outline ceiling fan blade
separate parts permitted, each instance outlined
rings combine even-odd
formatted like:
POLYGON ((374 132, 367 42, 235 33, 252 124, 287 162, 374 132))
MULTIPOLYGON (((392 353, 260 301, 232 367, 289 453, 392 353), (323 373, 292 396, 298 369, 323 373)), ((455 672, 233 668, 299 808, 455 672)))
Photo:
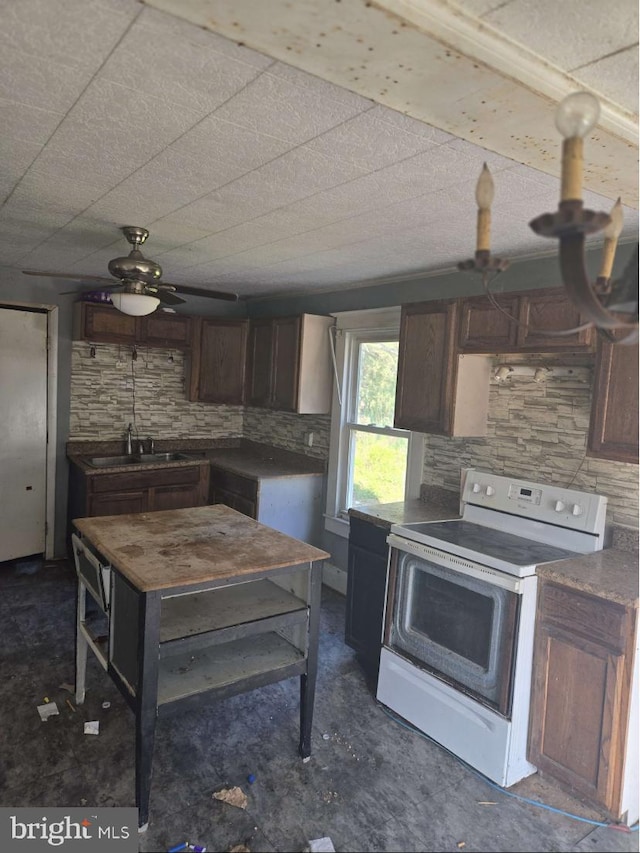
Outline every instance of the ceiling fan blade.
POLYGON ((181 293, 200 297, 220 299, 230 301, 238 301, 238 295, 234 293, 210 290, 162 282, 162 284, 172 287, 174 287, 181 293))
POLYGON ((112 291, 120 289, 123 286, 122 283, 111 283, 98 288, 94 286, 89 286, 71 291, 60 292, 60 295, 78 295, 89 292, 108 291, 112 291))
POLYGON ((73 281, 73 280, 82 281, 91 281, 101 283, 105 283, 110 285, 114 283, 114 279, 100 276, 59 273, 47 271, 23 270, 23 274, 35 276, 61 278, 73 281))
POLYGON ((160 287, 156 290, 154 287, 152 294, 158 298, 162 304, 173 305, 184 304, 185 300, 177 296, 169 290, 164 290, 160 287))

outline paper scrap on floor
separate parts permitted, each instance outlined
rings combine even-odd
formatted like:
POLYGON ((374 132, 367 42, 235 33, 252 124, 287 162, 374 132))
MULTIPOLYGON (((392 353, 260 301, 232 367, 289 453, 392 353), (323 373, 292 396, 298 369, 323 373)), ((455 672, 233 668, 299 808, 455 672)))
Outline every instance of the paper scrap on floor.
POLYGON ((236 786, 236 787, 221 790, 213 793, 212 797, 216 799, 227 803, 233 806, 244 809, 247 807, 248 801, 246 796, 240 788, 236 786))
POLYGON ((309 841, 309 845, 307 849, 310 853, 335 853, 335 849, 332 841, 330 837, 323 837, 309 841))
POLYGON ((84 723, 84 734, 89 735, 99 735, 99 721, 89 721, 84 723))
POLYGON ((46 721, 51 716, 60 714, 56 702, 49 702, 42 705, 36 706, 42 721, 46 721))

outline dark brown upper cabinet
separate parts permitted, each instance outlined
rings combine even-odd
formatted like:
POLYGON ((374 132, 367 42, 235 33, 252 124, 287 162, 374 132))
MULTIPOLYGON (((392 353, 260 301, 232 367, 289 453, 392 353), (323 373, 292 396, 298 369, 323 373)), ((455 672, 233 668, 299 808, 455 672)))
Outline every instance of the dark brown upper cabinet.
POLYGON ((596 354, 591 414, 587 455, 622 462, 638 463, 639 403, 639 345, 614 344, 600 338, 596 354))
POLYGON ((246 349, 248 321, 243 319, 201 318, 194 318, 191 353, 188 377, 188 399, 192 401, 220 404, 242 405, 244 401, 244 394, 246 371, 246 349))
POLYGON ((79 302, 74 305, 74 339, 86 340, 95 343, 113 343, 187 350, 191 344, 192 317, 181 314, 157 311, 147 316, 137 317, 125 314, 107 304, 79 302))
POLYGON ((491 359, 484 355, 458 355, 456 339, 460 307, 460 300, 448 300, 403 305, 401 317, 394 426, 401 429, 452 436, 478 436, 486 434, 491 359))
POLYGON ((302 314, 294 316, 251 320, 249 326, 246 405, 302 414, 325 414, 330 411, 332 383, 329 337, 329 329, 333 324, 333 318, 321 315, 302 314))
POLYGON ((585 321, 577 308, 569 299, 563 289, 545 289, 514 294, 501 294, 494 297, 496 305, 486 296, 467 298, 462 300, 459 334, 459 347, 462 352, 509 353, 528 352, 593 351, 595 338, 593 329, 580 329, 585 321), (563 334, 573 329, 579 329, 572 334, 563 334))

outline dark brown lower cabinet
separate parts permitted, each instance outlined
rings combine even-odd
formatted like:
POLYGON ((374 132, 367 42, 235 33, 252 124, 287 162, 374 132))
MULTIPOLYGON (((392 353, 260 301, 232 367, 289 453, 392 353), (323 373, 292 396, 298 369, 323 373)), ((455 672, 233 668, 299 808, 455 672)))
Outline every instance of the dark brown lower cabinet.
POLYGON ((636 610, 632 608, 542 578, 539 587, 529 739, 529 759, 542 773, 546 773, 595 806, 605 809, 614 820, 625 819, 620 812, 628 731, 636 610))
POLYGON ((100 516, 185 508, 206 505, 208 501, 209 481, 209 464, 194 463, 193 465, 179 465, 126 472, 96 473, 89 476, 76 464, 70 465, 69 494, 69 521, 75 518, 100 516))
POLYGON ((389 531, 388 527, 382 527, 351 515, 350 525, 346 609, 345 642, 356 651, 362 667, 371 678, 377 681, 379 667, 387 571, 388 547, 386 540, 389 531))

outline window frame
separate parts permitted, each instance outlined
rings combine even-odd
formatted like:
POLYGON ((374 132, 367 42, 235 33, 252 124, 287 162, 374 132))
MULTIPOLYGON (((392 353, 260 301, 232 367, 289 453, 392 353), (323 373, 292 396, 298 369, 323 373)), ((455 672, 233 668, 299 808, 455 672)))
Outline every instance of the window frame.
MULTIPOLYGON (((349 417, 352 413, 357 385, 357 353, 359 343, 399 339, 400 307, 388 309, 377 309, 337 314, 335 330, 335 356, 336 378, 339 389, 334 386, 331 421, 325 526, 328 531, 348 538, 349 526, 347 509, 345 505, 350 459, 350 441, 353 431, 349 417)), ((407 436, 408 442, 404 500, 418 498, 421 484, 424 447, 424 434, 397 429, 391 426, 387 429, 360 425, 358 431, 390 435, 407 436)))

